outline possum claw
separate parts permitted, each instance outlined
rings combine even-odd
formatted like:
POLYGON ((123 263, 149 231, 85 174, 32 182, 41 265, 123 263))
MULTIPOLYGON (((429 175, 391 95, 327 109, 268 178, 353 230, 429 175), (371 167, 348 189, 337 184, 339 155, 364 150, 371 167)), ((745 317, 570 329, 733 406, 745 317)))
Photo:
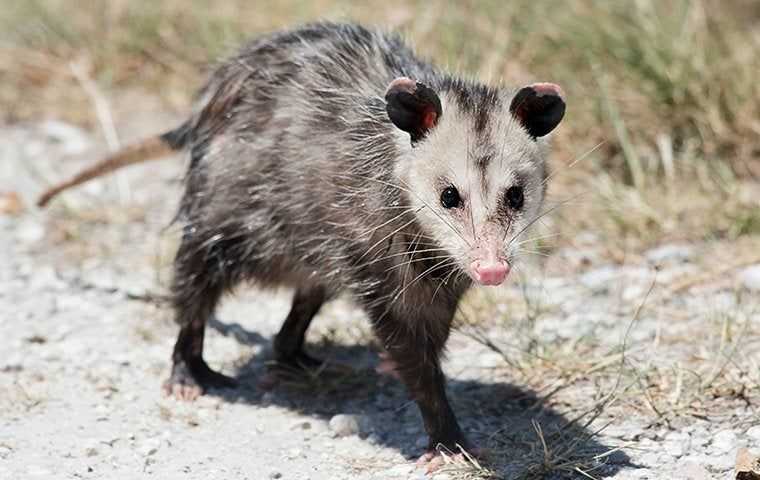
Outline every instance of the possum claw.
POLYGON ((201 359, 192 369, 184 362, 179 362, 174 364, 170 378, 164 383, 162 388, 165 395, 186 401, 192 401, 204 393, 210 388, 232 388, 237 386, 236 380, 213 370, 201 359))
POLYGON ((203 394, 203 390, 197 385, 185 385, 166 381, 162 387, 163 392, 165 396, 172 397, 184 401, 193 401, 203 394))
POLYGON ((428 451, 421 456, 416 462, 416 466, 419 468, 424 468, 426 474, 433 473, 448 463, 471 463, 471 459, 468 455, 475 457, 481 457, 484 455, 484 451, 480 449, 473 449, 466 455, 463 453, 450 454, 446 457, 436 451, 428 451))

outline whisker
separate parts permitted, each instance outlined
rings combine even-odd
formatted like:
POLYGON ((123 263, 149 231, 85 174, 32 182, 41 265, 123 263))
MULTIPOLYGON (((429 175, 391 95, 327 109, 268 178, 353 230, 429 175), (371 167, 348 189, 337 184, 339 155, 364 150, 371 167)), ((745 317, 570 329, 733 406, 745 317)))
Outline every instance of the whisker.
POLYGON ((552 173, 545 178, 540 185, 542 186, 546 184, 549 180, 553 178, 560 173, 566 172, 578 163, 588 157, 599 148, 606 143, 606 140, 602 140, 588 151, 582 154, 561 170, 558 170, 552 173))
POLYGON ((385 270, 387 272, 395 269, 402 268, 409 265, 423 261, 430 260, 435 260, 443 258, 452 258, 451 255, 441 255, 432 257, 428 257, 416 259, 411 260, 402 264, 392 266, 385 270))
POLYGON ((431 305, 432 305, 438 292, 443 286, 447 284, 449 280, 454 274, 458 272, 458 269, 452 269, 452 270, 444 279, 440 281, 438 286, 434 292, 434 293, 431 299, 431 305))
MULTIPOLYGON (((399 218, 411 212, 414 208, 409 208, 401 213, 387 220, 379 225, 372 227, 368 231, 360 233, 360 236, 370 235, 379 229, 385 226, 399 218)), ((421 208, 420 206, 414 213, 418 213, 421 208)))
POLYGON ((532 250, 531 250, 522 249, 517 252, 514 253, 511 257, 516 259, 517 258, 518 258, 524 253, 532 254, 544 257, 548 257, 552 256, 550 255, 545 252, 543 252, 532 250))
POLYGON ((429 268, 421 273, 414 279, 406 285, 396 294, 391 302, 391 304, 395 302, 401 295, 418 281, 426 275, 439 268, 444 268, 456 264, 456 260, 450 259, 450 256, 448 260, 443 260, 437 264, 429 268))
POLYGON ((382 243, 403 229, 415 222, 417 218, 412 218, 412 219, 379 240, 377 242, 367 249, 367 251, 358 258, 357 262, 361 260, 375 248, 382 243))
POLYGON ((411 256, 415 253, 424 253, 445 251, 447 249, 441 248, 432 248, 411 252, 413 251, 407 250, 400 252, 394 253, 389 255, 385 255, 371 260, 365 263, 355 266, 358 268, 364 268, 375 264, 392 258, 405 256, 407 255, 411 256))
POLYGON ((539 220, 543 217, 576 199, 582 195, 582 192, 570 198, 555 205, 543 212, 538 215, 533 219, 524 227, 513 236, 511 240, 507 244, 507 248, 523 233, 530 227, 539 220))

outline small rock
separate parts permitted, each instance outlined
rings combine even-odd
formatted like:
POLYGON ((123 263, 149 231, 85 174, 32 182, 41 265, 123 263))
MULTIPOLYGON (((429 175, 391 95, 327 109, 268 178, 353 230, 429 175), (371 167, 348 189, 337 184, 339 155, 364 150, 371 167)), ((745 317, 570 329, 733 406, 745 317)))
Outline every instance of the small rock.
POLYGON ((624 465, 630 463, 630 459, 628 455, 624 451, 620 450, 615 450, 605 457, 606 463, 613 465, 624 465))
POLYGON ((149 439, 145 441, 143 445, 140 447, 139 452, 142 456, 147 457, 154 455, 158 450, 161 444, 161 440, 157 438, 152 438, 154 439, 149 439))
POLYGON ((285 454, 285 458, 289 460, 292 460, 300 457, 304 454, 303 453, 300 449, 296 448, 292 448, 285 454))
POLYGON ((631 301, 640 300, 645 297, 647 288, 642 285, 634 284, 626 287, 622 290, 621 298, 626 301, 631 301))
POLYGON ((26 244, 38 242, 44 238, 45 232, 44 226, 38 221, 31 219, 27 219, 21 222, 20 222, 16 230, 16 239, 21 243, 26 243, 26 244))
POLYGON ((48 120, 39 125, 40 130, 43 135, 61 145, 63 154, 68 155, 74 155, 84 152, 88 147, 90 143, 86 134, 79 128, 71 124, 55 120, 48 120))
POLYGON ((269 476, 270 479, 277 479, 282 478, 282 474, 279 472, 271 472, 269 476))
POLYGON ((12 453, 12 449, 11 448, 4 445, 0 445, 0 459, 7 459, 10 455, 12 453))
POLYGON ((742 270, 739 274, 739 278, 742 285, 745 289, 753 291, 760 291, 760 264, 756 264, 746 268, 742 270))
POLYGON ((646 259, 653 264, 672 263, 687 262, 693 255, 693 249, 690 245, 680 244, 667 244, 650 250, 645 253, 646 259))
POLYGON ((688 461, 680 462, 677 468, 678 478, 684 480, 710 480, 712 477, 705 467, 699 462, 694 460, 686 460, 688 461))
POLYGON ((99 453, 98 446, 98 442, 94 440, 90 440, 86 442, 85 443, 84 448, 84 452, 87 457, 93 457, 98 455, 99 453))
POLYGON ((646 453, 637 459, 637 463, 639 463, 645 466, 653 468, 661 467, 662 465, 666 463, 665 459, 660 453, 653 452, 649 453, 646 453))
POLYGON ((295 421, 291 426, 291 430, 310 430, 312 427, 311 423, 308 421, 295 421))
POLYGON ((10 355, 6 358, 0 361, 0 372, 6 373, 19 372, 24 369, 23 358, 19 353, 15 353, 10 355))
POLYGON ((727 472, 733 469, 735 465, 735 455, 731 453, 727 453, 722 455, 712 455, 707 457, 706 461, 706 465, 710 471, 714 473, 718 473, 727 472))
POLYGON ((690 449, 691 439, 690 434, 679 432, 668 432, 664 438, 663 448, 668 454, 676 458, 683 456, 690 449))
POLYGON ((746 435, 750 438, 760 443, 760 425, 759 425, 751 427, 748 431, 747 429, 746 435))
POLYGON ((487 351, 477 355, 472 366, 489 369, 501 367, 505 365, 505 361, 503 357, 496 352, 487 351))
POLYGON ((732 451, 737 445, 737 438, 735 433, 730 430, 723 430, 714 435, 711 444, 711 449, 717 453, 727 453, 732 451))
POLYGON ((706 447, 710 442, 710 435, 707 430, 701 427, 698 427, 691 432, 691 447, 698 450, 703 450, 705 449, 700 447, 706 447))
POLYGON ((359 422, 357 416, 353 415, 339 414, 332 417, 329 422, 329 429, 337 435, 335 436, 342 437, 359 434, 359 422))
POLYGON ((619 276, 619 269, 611 266, 606 266, 591 270, 581 275, 579 279, 581 284, 595 293, 602 293, 607 291, 611 282, 619 276))

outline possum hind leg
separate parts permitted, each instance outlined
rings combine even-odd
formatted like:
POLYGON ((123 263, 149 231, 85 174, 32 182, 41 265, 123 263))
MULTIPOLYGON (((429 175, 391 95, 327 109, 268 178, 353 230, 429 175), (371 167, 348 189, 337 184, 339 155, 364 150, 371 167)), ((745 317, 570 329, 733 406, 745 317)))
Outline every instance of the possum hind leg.
POLYGON ((293 299, 291 309, 274 341, 274 353, 278 366, 291 367, 298 369, 319 367, 323 362, 308 355, 303 349, 305 334, 312 320, 327 299, 327 293, 325 288, 321 286, 301 286, 296 289, 293 299))
POLYGON ((199 243, 187 234, 183 239, 175 259, 172 292, 175 313, 175 317, 180 326, 180 330, 172 356, 172 369, 170 377, 164 384, 164 393, 186 400, 192 400, 210 388, 236 387, 235 380, 211 369, 203 358, 203 346, 206 322, 213 312, 229 281, 220 265, 218 257, 224 253, 223 245, 218 245, 208 248, 199 248, 199 243))

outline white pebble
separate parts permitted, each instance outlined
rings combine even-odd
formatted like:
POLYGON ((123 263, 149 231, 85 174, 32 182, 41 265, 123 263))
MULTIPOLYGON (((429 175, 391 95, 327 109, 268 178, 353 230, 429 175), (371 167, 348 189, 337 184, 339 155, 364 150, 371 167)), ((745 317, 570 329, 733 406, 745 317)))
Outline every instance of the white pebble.
POLYGON ((354 415, 339 414, 332 417, 329 422, 329 428, 339 437, 351 436, 359 433, 359 425, 358 418, 354 415))
POLYGON ((690 448, 691 442, 691 438, 689 434, 680 432, 670 432, 665 435, 663 447, 668 454, 676 458, 683 456, 690 448))
POLYGON ((153 438, 145 441, 141 447, 140 446, 139 452, 142 456, 146 457, 154 455, 158 450, 161 444, 161 440, 157 438, 153 438))
POLYGON ((750 438, 758 442, 760 442, 760 425, 756 425, 747 430, 746 435, 750 438))
POLYGON ((582 285, 596 293, 602 293, 608 290, 611 282, 617 278, 620 274, 619 269, 611 266, 604 266, 587 272, 580 276, 579 280, 582 285))
POLYGON ((16 238, 19 242, 27 244, 39 242, 45 236, 45 227, 39 222, 32 219, 27 219, 19 224, 16 230, 16 238))
POLYGON ((737 441, 736 435, 733 431, 729 430, 724 430, 717 433, 713 438, 711 443, 711 447, 714 452, 719 453, 727 453, 731 451, 736 447, 737 441))
POLYGON ((684 262, 689 260, 693 255, 693 249, 691 246, 683 244, 667 244, 650 250, 645 253, 645 257, 650 263, 657 264, 668 262, 684 262))
POLYGON ((742 286, 748 290, 755 291, 760 291, 760 264, 756 264, 746 268, 742 270, 739 274, 739 278, 741 282, 742 286))

